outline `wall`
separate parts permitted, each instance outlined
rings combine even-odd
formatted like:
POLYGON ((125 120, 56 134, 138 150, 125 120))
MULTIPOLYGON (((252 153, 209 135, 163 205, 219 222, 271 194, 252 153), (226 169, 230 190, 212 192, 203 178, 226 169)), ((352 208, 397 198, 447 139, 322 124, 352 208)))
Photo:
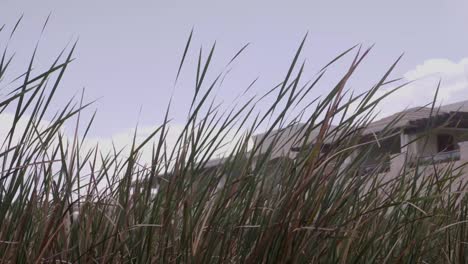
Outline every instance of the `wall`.
POLYGON ((413 158, 414 157, 426 156, 437 153, 437 137, 435 133, 434 134, 426 135, 422 133, 415 133, 409 134, 402 132, 401 135, 401 145, 402 153, 407 153, 409 157, 413 158))

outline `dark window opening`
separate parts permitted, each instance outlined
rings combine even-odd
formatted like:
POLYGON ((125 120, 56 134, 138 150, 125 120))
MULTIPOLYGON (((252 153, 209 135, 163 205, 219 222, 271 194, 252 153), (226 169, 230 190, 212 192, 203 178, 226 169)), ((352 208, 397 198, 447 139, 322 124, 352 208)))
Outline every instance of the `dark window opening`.
POLYGON ((454 151, 458 149, 458 146, 455 142, 455 140, 453 136, 448 134, 440 134, 437 136, 438 148, 438 152, 449 152, 454 151))
POLYGON ((399 135, 392 138, 391 137, 390 154, 396 154, 401 153, 401 144, 400 137, 399 135))
POLYGON ((388 138, 385 139, 380 142, 381 146, 380 148, 381 150, 380 151, 385 153, 386 154, 391 154, 389 155, 401 153, 401 147, 400 136, 398 135, 399 136, 395 136, 388 138))

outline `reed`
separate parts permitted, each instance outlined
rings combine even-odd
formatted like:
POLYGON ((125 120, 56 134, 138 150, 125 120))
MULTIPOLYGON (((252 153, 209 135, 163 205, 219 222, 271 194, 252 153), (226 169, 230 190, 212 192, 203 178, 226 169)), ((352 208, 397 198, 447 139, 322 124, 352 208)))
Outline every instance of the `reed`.
MULTIPOLYGON (((0 83, 6 93, 0 97, 0 116, 11 116, 11 126, 0 137, 0 259, 0 263, 287 263, 464 263, 468 232, 467 223, 468 202, 463 193, 464 185, 453 186, 458 176, 451 168, 421 178, 418 170, 402 170, 400 175, 389 181, 383 181, 377 171, 360 174, 359 168, 377 144, 360 145, 362 128, 374 120, 376 107, 391 91, 381 96, 376 92, 396 82, 388 78, 400 59, 394 62, 375 85, 364 93, 352 97, 346 85, 371 50, 356 46, 338 55, 310 80, 305 80, 301 54, 306 38, 304 38, 279 84, 263 95, 250 98, 225 110, 213 101, 213 89, 222 83, 222 72, 213 79, 206 77, 217 49, 214 44, 205 58, 200 52, 194 87, 192 103, 182 130, 174 147, 166 145, 170 128, 169 106, 163 123, 141 142, 133 141, 129 148, 104 151, 98 145, 87 147, 86 138, 95 116, 85 121, 80 113, 87 111, 90 104, 73 98, 60 109, 51 109, 51 103, 68 66, 73 62, 75 45, 63 50, 44 72, 33 71, 35 59, 33 55, 25 73, 17 78, 8 75, 13 52, 6 48, 0 60, 0 83), (350 62, 328 94, 314 97, 315 90, 327 70, 343 59, 350 62), (300 154, 292 159, 277 156, 276 150, 282 144, 293 143, 302 146, 300 154), (235 137, 233 148, 215 167, 207 165, 217 151, 235 137), (292 133, 281 139, 275 131, 288 128, 300 121, 304 123, 304 133, 292 133), (266 133, 252 146, 249 139, 260 130, 266 133), (359 146, 358 158, 347 164, 346 159, 359 146), (141 157, 143 151, 152 151, 151 162, 145 162, 141 157), (62 133, 64 125, 76 128, 71 136, 62 133), (313 146, 309 144, 312 131, 318 131, 313 146), (336 143, 325 149, 323 143, 332 138, 336 143), (269 147, 259 146, 268 139, 269 147), (46 121, 45 116, 54 117, 46 121)), ((193 45, 191 34, 183 50, 177 77, 185 74, 187 57, 193 45)), ((4 26, 2 33, 14 37, 15 26, 11 35, 4 26)), ((230 64, 244 51, 245 46, 231 59, 230 64)), ((392 131, 390 126, 384 134, 392 131)))

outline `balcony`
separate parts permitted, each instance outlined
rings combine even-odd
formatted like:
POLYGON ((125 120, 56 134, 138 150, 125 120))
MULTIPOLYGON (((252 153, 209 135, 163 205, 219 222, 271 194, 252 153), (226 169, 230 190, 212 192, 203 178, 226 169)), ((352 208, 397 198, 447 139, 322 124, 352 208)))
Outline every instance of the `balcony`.
MULTIPOLYGON (((436 153, 436 154, 419 157, 412 160, 408 165, 412 168, 417 166, 427 166, 433 164, 438 164, 459 161, 461 158, 461 150, 455 150, 453 151, 436 153)), ((359 170, 359 174, 382 173, 387 173, 395 169, 399 171, 405 164, 404 157, 403 155, 394 155, 398 158, 394 158, 390 161, 372 164, 362 164, 359 170)))
POLYGON ((468 141, 458 143, 459 147, 457 150, 448 152, 442 152, 431 155, 415 158, 409 161, 406 153, 392 154, 388 162, 382 162, 377 164, 371 163, 362 165, 359 169, 359 174, 362 175, 380 174, 383 178, 384 181, 389 181, 402 174, 400 172, 406 168, 410 169, 415 169, 416 165, 417 165, 419 171, 426 175, 431 173, 435 170, 441 169, 450 164, 455 163, 453 167, 458 172, 462 173, 464 179, 468 182, 468 166, 464 166, 468 163, 468 141))
POLYGON ((437 154, 420 157, 413 161, 411 165, 414 166, 417 164, 422 165, 434 164, 450 162, 456 161, 460 160, 460 150, 453 150, 455 151, 441 152, 437 153, 437 154))
POLYGON ((383 163, 371 164, 367 164, 361 165, 360 169, 359 170, 359 174, 363 175, 365 174, 378 173, 385 173, 390 171, 390 167, 391 163, 389 162, 381 162, 383 163))

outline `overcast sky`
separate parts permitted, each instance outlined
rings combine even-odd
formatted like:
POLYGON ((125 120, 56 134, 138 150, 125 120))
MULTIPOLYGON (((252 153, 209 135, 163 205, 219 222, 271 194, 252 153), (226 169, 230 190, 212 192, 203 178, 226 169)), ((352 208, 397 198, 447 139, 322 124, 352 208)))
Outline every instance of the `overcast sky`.
MULTIPOLYGON (((58 96, 59 103, 86 87, 86 100, 100 99, 93 107, 98 109, 98 116, 91 134, 96 137, 109 137, 129 130, 139 118, 140 125, 149 127, 160 123, 171 94, 175 97, 172 114, 176 122, 183 122, 186 107, 193 89, 194 64, 190 63, 183 73, 184 81, 173 92, 173 83, 186 40, 192 28, 194 28, 194 48, 188 56, 195 59, 199 48, 202 44, 206 52, 215 40, 217 44, 213 72, 219 70, 245 43, 252 43, 235 64, 229 78, 217 93, 218 97, 227 102, 255 78, 260 77, 256 91, 266 91, 282 79, 304 34, 310 32, 302 59, 307 58, 307 73, 312 75, 322 66, 340 52, 356 44, 376 45, 372 53, 353 81, 352 88, 361 91, 369 88, 402 52, 406 55, 392 77, 423 78, 423 80, 411 86, 392 99, 392 110, 398 110, 410 105, 427 103, 431 99, 438 77, 444 79, 441 92, 444 102, 468 100, 468 28, 467 1, 432 0, 354 1, 176 1, 149 1, 87 0, 74 1, 52 0, 35 1, 1 0, 0 5, 0 23, 12 27, 22 13, 25 17, 11 46, 19 54, 12 70, 20 72, 27 66, 26 62, 39 38, 42 25, 48 14, 52 14, 47 29, 42 37, 38 60, 38 67, 49 65, 62 48, 71 40, 79 39, 76 58, 66 75, 58 96)), ((326 83, 314 92, 317 96, 326 93, 332 87, 326 83)))

